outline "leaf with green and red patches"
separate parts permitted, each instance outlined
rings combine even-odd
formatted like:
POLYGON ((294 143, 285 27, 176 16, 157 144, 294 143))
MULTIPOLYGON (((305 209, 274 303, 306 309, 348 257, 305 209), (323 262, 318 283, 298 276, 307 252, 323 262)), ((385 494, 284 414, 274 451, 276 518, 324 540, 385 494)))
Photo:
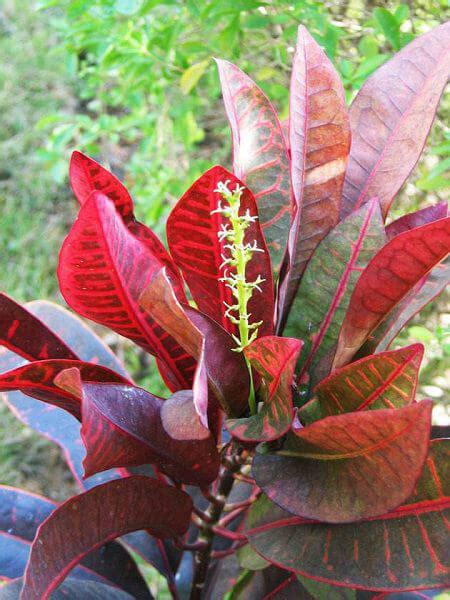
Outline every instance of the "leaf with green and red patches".
POLYGON ((240 416, 246 410, 249 391, 249 380, 248 371, 242 354, 233 351, 236 345, 231 336, 217 323, 207 316, 186 305, 181 305, 174 293, 164 268, 153 279, 140 298, 139 303, 163 329, 175 339, 184 350, 199 361, 194 388, 194 402, 203 424, 207 424, 207 412, 208 404, 204 377, 207 377, 210 388, 223 410, 230 416, 240 416))
POLYGON ((351 294, 361 272, 385 240, 384 229, 377 200, 373 200, 340 223, 329 233, 319 245, 308 265, 303 277, 288 319, 285 334, 303 340, 304 345, 298 368, 301 376, 305 376, 309 373, 313 385, 330 372, 329 354, 333 352, 338 339, 340 327, 350 300, 351 294))
POLYGON ((291 387, 296 365, 302 345, 301 340, 271 336, 267 336, 256 340, 245 349, 244 353, 254 369, 259 373, 264 383, 264 403, 260 411, 256 414, 247 418, 228 420, 226 425, 232 436, 244 441, 258 442, 275 440, 285 434, 292 422, 293 416, 293 408, 291 387))
POLYGON ((233 173, 248 186, 255 195, 261 224, 271 257, 274 271, 278 272, 283 258, 289 230, 292 208, 290 188, 289 157, 282 129, 275 109, 259 87, 244 73, 237 67, 228 61, 216 59, 220 77, 223 99, 232 134, 233 158, 233 173))
POLYGON ((335 371, 314 388, 315 397, 299 410, 298 415, 304 425, 328 416, 368 409, 373 410, 388 408, 399 408, 409 404, 414 400, 420 366, 423 355, 423 344, 415 344, 410 346, 396 350, 368 356, 335 371))
POLYGON ((312 578, 338 585, 383 591, 423 589, 445 587, 448 583, 450 564, 447 523, 450 516, 450 440, 437 440, 432 442, 423 470, 413 493, 403 505, 389 513, 363 521, 341 525, 329 525, 295 517, 274 505, 266 497, 262 497, 250 512, 246 534, 255 550, 269 561, 312 578))
POLYGON ((252 471, 256 482, 272 501, 295 515, 331 523, 344 523, 378 515, 398 507, 412 492, 422 469, 427 453, 430 435, 432 401, 426 400, 402 408, 346 413, 325 418, 295 430, 288 438, 282 450, 272 454, 258 454, 254 459, 252 471))
POLYGON ((81 361, 71 360, 59 360, 51 359, 49 360, 35 361, 0 375, 0 391, 9 391, 18 390, 34 398, 64 409, 81 421, 81 406, 79 397, 56 386, 54 380, 61 371, 77 367, 84 381, 109 382, 132 384, 127 379, 105 367, 81 361))
POLYGON ((0 292, 0 343, 21 356, 31 361, 49 358, 74 359, 78 358, 66 344, 49 328, 25 308, 11 299, 5 294, 0 292))
MULTIPOLYGON (((235 268, 223 264, 225 259, 230 257, 229 243, 227 239, 219 240, 219 233, 226 227, 230 227, 229 219, 218 213, 214 213, 220 202, 225 203, 217 189, 219 182, 227 182, 230 190, 243 185, 241 181, 221 166, 215 166, 207 171, 191 186, 174 207, 167 221, 167 239, 170 251, 177 265, 181 270, 194 300, 201 311, 215 320, 231 333, 238 335, 238 329, 225 314, 226 308, 223 304, 233 305, 234 301, 231 290, 223 279, 227 271, 235 272, 235 268)), ((263 321, 258 331, 260 336, 273 334, 274 304, 274 293, 270 258, 258 220, 250 223, 245 235, 244 243, 257 246, 261 251, 254 253, 246 269, 246 281, 255 281, 259 275, 264 280, 260 286, 260 290, 255 290, 248 306, 253 322, 263 321)), ((239 214, 257 217, 258 213, 255 200, 249 189, 245 187, 241 198, 239 214)))
POLYGON ((429 206, 415 212, 407 214, 397 219, 386 226, 386 233, 388 241, 401 233, 440 219, 445 218, 448 214, 448 206, 447 202, 442 202, 437 204, 429 206))
MULTIPOLYGON (((129 232, 110 200, 99 194, 93 194, 82 207, 78 217, 64 243, 60 255, 58 275, 62 293, 69 305, 80 314, 110 328, 133 341, 161 360, 170 371, 178 389, 191 387, 196 362, 181 349, 174 339, 167 335, 139 306, 137 300, 156 272, 165 264, 143 244, 129 232)), ((178 298, 185 299, 181 286, 176 280, 174 284, 178 298)))
POLYGON ((374 256, 361 275, 354 289, 339 336, 339 340, 334 362, 334 368, 347 364, 370 334, 429 271, 446 258, 450 250, 450 218, 445 218, 402 233, 392 239, 374 256))
POLYGON ((450 63, 449 39, 450 23, 445 23, 414 40, 370 76, 358 93, 350 108, 350 117, 352 133, 352 144, 343 193, 343 215, 347 215, 375 196, 379 198, 385 217, 388 212, 393 199, 417 162, 430 129, 441 94, 447 82, 450 63))
POLYGON ((325 53, 304 27, 299 26, 297 45, 293 61, 290 91, 290 104, 289 135, 291 154, 291 173, 292 187, 296 208, 289 234, 289 267, 280 290, 281 303, 278 317, 284 322, 299 285, 301 276, 314 250, 330 229, 336 225, 339 219, 342 187, 350 148, 350 126, 343 87, 338 74, 325 53))
POLYGON ((154 536, 162 538, 177 537, 185 533, 189 524, 192 507, 192 501, 186 493, 146 477, 134 476, 106 483, 78 496, 73 497, 57 508, 47 520, 39 527, 31 552, 25 575, 24 587, 21 596, 22 600, 45 600, 64 579, 70 570, 93 549, 122 535, 142 529, 148 529, 154 536))
MULTIPOLYGON (((49 517, 57 505, 44 497, 21 490, 6 486, 0 486, 0 580, 4 578, 8 579, 22 576, 28 559, 29 550, 38 528, 43 521, 49 517)), ((81 567, 77 569, 74 575, 84 580, 102 581, 111 585, 117 586, 143 600, 152 598, 149 591, 135 563, 126 550, 119 544, 115 542, 110 542, 105 546, 92 552, 83 559, 81 567)))

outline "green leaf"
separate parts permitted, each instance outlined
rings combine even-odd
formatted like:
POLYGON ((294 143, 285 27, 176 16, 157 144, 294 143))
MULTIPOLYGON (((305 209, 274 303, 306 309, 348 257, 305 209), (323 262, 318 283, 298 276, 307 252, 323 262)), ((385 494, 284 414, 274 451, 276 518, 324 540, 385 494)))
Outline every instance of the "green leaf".
POLYGON ((409 18, 410 14, 410 10, 408 5, 404 4, 400 4, 395 10, 394 15, 399 25, 400 25, 409 18))
POLYGON ((369 35, 365 35, 360 41, 358 45, 359 52, 366 58, 371 58, 375 56, 379 53, 379 45, 374 37, 369 35))
POLYGON ((143 0, 115 0, 114 5, 115 10, 121 14, 129 16, 136 14, 142 6, 143 0))
POLYGON ((180 87, 183 94, 188 95, 197 84, 205 72, 209 64, 209 59, 207 59, 196 63, 195 63, 185 70, 181 77, 180 82, 180 87))
POLYGON ((386 9, 381 7, 374 8, 373 14, 381 29, 385 37, 396 50, 400 49, 400 33, 399 24, 395 16, 391 12, 386 9))

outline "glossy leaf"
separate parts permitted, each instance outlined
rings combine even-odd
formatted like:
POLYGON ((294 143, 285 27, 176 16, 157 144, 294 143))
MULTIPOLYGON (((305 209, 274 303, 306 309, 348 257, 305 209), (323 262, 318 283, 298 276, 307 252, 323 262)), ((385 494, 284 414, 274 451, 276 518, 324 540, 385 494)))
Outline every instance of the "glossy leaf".
POLYGON ((445 218, 402 233, 391 240, 375 255, 361 275, 354 289, 340 334, 338 347, 335 358, 334 367, 345 365, 360 347, 368 336, 429 271, 447 256, 450 250, 450 218, 445 218))
MULTIPOLYGON (((81 597, 84 600, 132 600, 133 596, 123 591, 106 584, 84 580, 80 581, 72 577, 62 583, 51 595, 51 600, 79 600, 81 597)), ((5 586, 0 588, 0 600, 18 600, 23 584, 22 579, 16 579, 5 586)), ((150 594, 149 598, 153 597, 150 594)))
POLYGON ((385 591, 423 589, 444 587, 448 582, 450 564, 447 525, 450 503, 449 440, 437 440, 432 443, 423 471, 413 493, 403 505, 387 514, 367 520, 343 525, 328 525, 324 523, 315 523, 292 515, 275 506, 263 496, 250 512, 247 535, 254 548, 269 561, 307 576, 338 585, 385 591))
MULTIPOLYGON (((233 272, 234 268, 223 265, 224 257, 229 258, 228 240, 219 241, 218 233, 225 227, 229 227, 229 220, 221 214, 210 214, 216 210, 222 197, 216 190, 220 182, 228 182, 229 189, 233 190, 243 183, 221 166, 215 166, 207 171, 191 186, 174 207, 167 221, 167 238, 170 251, 176 263, 181 270, 194 300, 201 311, 212 318, 228 331, 237 335, 239 329, 224 315, 226 308, 223 303, 234 304, 233 296, 229 287, 222 279, 227 271, 233 272)), ((263 321, 258 331, 260 336, 273 334, 274 302, 274 294, 270 259, 259 222, 255 220, 247 229, 244 242, 252 245, 255 243, 262 251, 254 253, 246 269, 246 281, 255 281, 259 274, 264 280, 260 287, 261 291, 255 290, 248 306, 253 322, 263 321)), ((255 200, 250 190, 246 188, 243 192, 240 205, 240 215, 248 214, 258 216, 255 200)))
POLYGON ((315 387, 315 397, 298 411, 298 416, 304 425, 328 416, 368 409, 400 408, 409 404, 414 400, 418 379, 418 375, 424 349, 420 343, 401 349, 369 356, 335 371, 315 387))
POLYGON ((449 39, 450 23, 445 23, 413 41, 371 75, 360 90, 350 108, 350 118, 352 133, 352 143, 348 168, 344 185, 342 215, 347 215, 375 196, 379 198, 384 216, 388 213, 392 201, 418 160, 433 120, 442 91, 447 82, 450 65, 449 39))
POLYGON ((285 329, 285 335, 302 339, 305 345, 303 349, 299 366, 299 372, 301 376, 309 372, 314 384, 329 373, 330 361, 327 356, 333 352, 338 339, 339 330, 353 290, 362 270, 368 263, 385 239, 384 231, 377 201, 374 200, 337 225, 319 245, 304 274, 285 329), (318 366, 321 361, 325 363, 319 372, 318 366))
POLYGON ((260 375, 264 384, 264 402, 260 411, 255 415, 245 418, 226 421, 226 425, 233 436, 243 441, 257 442, 270 441, 281 437, 290 427, 293 417, 293 407, 291 386, 298 358, 302 345, 302 341, 291 338, 284 338, 273 336, 258 338, 244 350, 246 356, 252 366, 260 375))
POLYGON ((397 507, 411 494, 422 469, 427 454, 430 432, 432 403, 428 399, 402 408, 346 413, 321 419, 306 427, 298 429, 288 439, 282 450, 273 454, 260 454, 255 457, 252 470, 256 482, 272 501, 291 513, 307 518, 333 523, 343 523, 379 515, 397 507))
POLYGON ((188 495, 181 491, 146 477, 134 476, 100 485, 81 495, 73 497, 60 506, 39 528, 31 550, 30 559, 26 570, 24 587, 21 596, 22 600, 45 600, 56 587, 62 582, 68 573, 90 550, 129 532, 146 529, 158 537, 176 537, 182 535, 187 529, 192 507, 192 503, 188 495))
POLYGON ((446 217, 448 213, 448 207, 447 202, 442 202, 437 204, 429 206, 412 213, 407 214, 390 223, 386 228, 387 239, 389 240, 402 233, 409 230, 446 217))
MULTIPOLYGON (((162 261, 128 231, 110 200, 99 194, 94 194, 81 208, 79 215, 63 245, 60 255, 58 274, 62 294, 70 306, 80 314, 110 328, 133 341, 163 361, 172 374, 175 386, 179 389, 190 387, 195 366, 193 359, 181 350, 174 340, 165 334, 157 325, 139 306, 137 300, 154 275, 163 265, 162 261)), ((177 293, 184 297, 181 289, 177 284, 177 293)))
POLYGON ((282 285, 280 316, 283 321, 295 296, 303 271, 314 250, 327 233, 338 223, 340 210, 342 186, 350 148, 350 127, 343 86, 335 69, 325 53, 304 27, 299 26, 297 45, 293 61, 290 91, 290 128, 289 135, 291 154, 291 177, 296 209, 289 235, 289 265, 287 275, 282 285))
POLYGON ((262 229, 271 255, 274 272, 279 270, 287 241, 292 209, 290 187, 289 158, 283 133, 278 117, 273 106, 258 86, 236 66, 224 60, 216 60, 218 67, 221 84, 223 99, 231 130, 233 150, 233 173, 247 185, 255 195, 262 229))

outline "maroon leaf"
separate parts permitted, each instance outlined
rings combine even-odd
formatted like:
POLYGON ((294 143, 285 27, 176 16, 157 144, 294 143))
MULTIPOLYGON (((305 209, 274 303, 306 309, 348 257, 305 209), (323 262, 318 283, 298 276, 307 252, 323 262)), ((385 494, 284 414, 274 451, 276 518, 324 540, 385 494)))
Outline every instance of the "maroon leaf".
MULTIPOLYGON (((155 273, 165 264, 143 244, 130 234, 109 200, 100 194, 94 194, 83 206, 61 250, 58 274, 62 293, 69 305, 80 314, 106 326, 131 339, 146 350, 155 355, 168 367, 178 388, 187 388, 191 386, 195 363, 191 357, 184 353, 175 341, 161 330, 159 326, 142 311, 137 302, 139 295, 147 286, 155 273)), ((175 281, 176 292, 179 297, 185 298, 181 288, 175 281)))
POLYGON ((413 168, 419 157, 431 126, 439 99, 447 81, 450 64, 449 39, 450 23, 445 23, 413 41, 377 70, 363 85, 350 108, 350 117, 352 133, 352 144, 349 163, 344 184, 342 215, 347 215, 375 196, 379 198, 385 217, 388 212, 393 199, 413 168))
POLYGON ((432 402, 427 400, 401 408, 347 413, 321 419, 306 427, 298 429, 288 439, 283 449, 275 454, 256 455, 253 464, 253 473, 256 482, 272 501, 293 514, 330 523, 344 523, 378 515, 398 507, 412 492, 422 469, 427 453, 430 434, 432 402))
POLYGON ((335 371, 318 385, 315 389, 315 397, 299 410, 298 416, 304 425, 328 416, 367 409, 398 408, 410 403, 414 400, 420 365, 423 355, 423 344, 415 344, 405 348, 369 356, 335 371))
POLYGON ((325 53, 304 27, 300 25, 291 76, 289 135, 292 165, 291 170, 292 186, 296 210, 289 234, 289 262, 288 273, 282 284, 280 315, 287 312, 295 296, 301 276, 314 250, 330 229, 338 223, 342 188, 350 147, 350 127, 343 86, 335 69, 325 53))
POLYGON ((415 212, 407 214, 390 223, 386 228, 386 233, 389 240, 402 233, 409 230, 446 217, 448 213, 448 206, 446 202, 442 202, 437 204, 429 206, 415 212))
POLYGON ((228 420, 226 424, 233 437, 246 441, 270 441, 281 437, 290 427, 293 417, 293 410, 291 386, 298 358, 302 345, 302 341, 291 338, 284 338, 272 336, 257 339, 244 350, 246 357, 260 375, 265 385, 265 395, 263 407, 257 414, 247 418, 228 420))
MULTIPOLYGON (((219 323, 228 331, 237 335, 238 330, 225 315, 226 308, 224 302, 231 306, 234 302, 231 290, 225 281, 221 281, 227 271, 233 271, 232 267, 222 266, 225 257, 229 258, 228 240, 219 241, 218 235, 222 228, 229 225, 229 220, 219 213, 211 214, 218 206, 222 196, 216 191, 219 182, 229 182, 229 189, 233 190, 243 183, 221 166, 215 166, 203 174, 182 197, 171 212, 167 222, 167 239, 172 256, 183 274, 194 300, 201 311, 219 323)), ((259 222, 255 221, 248 226, 244 243, 255 244, 263 251, 254 253, 246 269, 247 281, 255 281, 259 274, 264 280, 260 287, 261 291, 255 290, 248 306, 254 322, 262 321, 259 331, 260 336, 273 334, 274 296, 270 259, 259 222)), ((248 214, 258 216, 255 200, 250 190, 246 188, 243 192, 240 205, 240 215, 248 214)))
POLYGON ((319 580, 343 586, 384 591, 411 590, 445 587, 448 583, 450 564, 447 526, 450 506, 449 440, 435 440, 431 445, 424 469, 413 493, 404 505, 387 514, 367 520, 343 525, 328 525, 324 523, 316 523, 291 515, 275 506, 263 496, 252 509, 249 518, 247 535, 252 546, 266 559, 285 568, 319 580))
POLYGON ((218 67, 224 103, 232 134, 233 154, 233 173, 255 193, 262 229, 271 255, 274 272, 278 272, 282 261, 287 240, 292 210, 289 175, 289 156, 281 126, 274 108, 259 87, 244 73, 236 66, 224 60, 216 60, 218 67))
POLYGON ((347 312, 340 332, 338 347, 335 357, 334 367, 342 366, 348 362, 369 335, 427 273, 449 254, 450 248, 450 218, 445 218, 402 233, 391 240, 375 255, 361 275, 353 292, 347 312))
POLYGON ((182 535, 187 529, 192 508, 192 502, 187 494, 177 489, 162 484, 147 477, 134 476, 101 485, 81 495, 71 498, 54 511, 50 517, 40 526, 33 544, 25 576, 25 581, 21 596, 21 600, 45 600, 62 581, 71 569, 91 550, 124 534, 145 528, 158 537, 176 537, 182 535))
POLYGON ((0 344, 5 346, 14 352, 31 361, 52 358, 71 359, 75 360, 78 358, 62 340, 56 335, 43 323, 26 309, 15 302, 5 294, 0 292, 0 344))

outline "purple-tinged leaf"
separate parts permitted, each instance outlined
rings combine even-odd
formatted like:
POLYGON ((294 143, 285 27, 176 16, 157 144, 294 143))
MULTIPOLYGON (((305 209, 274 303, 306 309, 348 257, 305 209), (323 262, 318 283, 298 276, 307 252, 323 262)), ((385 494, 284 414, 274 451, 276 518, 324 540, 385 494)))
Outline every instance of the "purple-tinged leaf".
POLYGON ((379 199, 385 217, 396 194, 405 181, 419 158, 432 123, 441 94, 447 82, 450 66, 450 23, 445 23, 414 40, 370 76, 358 93, 350 108, 350 118, 352 133, 352 143, 349 162, 344 185, 342 215, 347 215, 375 196, 379 199))
POLYGON ((318 244, 337 223, 339 219, 342 187, 350 148, 350 126, 343 87, 338 74, 325 53, 304 27, 300 25, 292 70, 290 90, 290 104, 289 135, 291 155, 291 175, 293 195, 296 208, 289 234, 289 266, 281 287, 279 314, 281 321, 285 318, 293 301, 303 272, 307 263, 318 244))
POLYGON ((255 550, 269 561, 308 577, 342 586, 383 591, 416 590, 445 587, 448 583, 450 562, 447 527, 450 509, 450 447, 450 440, 437 440, 432 442, 424 468, 413 493, 404 504, 391 512, 367 520, 341 525, 330 525, 295 517, 271 503, 266 497, 262 496, 250 511, 246 534, 255 550))
POLYGON ((31 552, 25 575, 25 581, 20 600, 46 600, 54 589, 62 582, 70 570, 87 554, 93 549, 122 535, 145 528, 155 536, 163 538, 180 536, 188 529, 192 507, 192 502, 188 495, 178 489, 164 485, 155 480, 140 475, 127 478, 106 483, 78 496, 71 498, 54 511, 50 517, 39 527, 31 552))
POLYGON ((444 218, 448 215, 448 207, 447 202, 443 202, 429 206, 415 212, 407 214, 397 219, 386 226, 386 234, 389 241, 396 236, 404 232, 437 220, 444 218))
POLYGON ((302 344, 301 340, 271 336, 258 338, 243 351, 253 367, 260 375, 263 383, 264 404, 257 414, 247 418, 228 420, 226 425, 232 436, 244 441, 256 442, 269 441, 279 438, 289 429, 293 418, 293 407, 291 386, 302 344))
POLYGON ((307 267, 298 290, 284 333, 289 336, 304 340, 304 345, 298 368, 301 377, 309 375, 313 385, 330 372, 329 354, 333 352, 338 339, 340 327, 350 300, 351 294, 361 272, 385 240, 384 229, 377 200, 373 200, 340 223, 322 240, 307 267))
MULTIPOLYGON (((81 597, 84 600, 132 600, 133 596, 123 591, 108 585, 102 583, 83 580, 81 581, 74 578, 70 577, 59 586, 51 595, 51 600, 80 600, 81 597)), ((18 600, 23 584, 23 579, 17 579, 0 588, 0 600, 18 600)), ((153 598, 150 594, 147 598, 153 598)))
POLYGON ((334 372, 316 386, 314 398, 301 408, 298 413, 301 423, 305 425, 328 416, 368 409, 399 408, 407 405, 414 401, 418 378, 419 369, 423 355, 423 344, 415 344, 401 349, 368 356, 350 364, 334 372))
MULTIPOLYGON (((172 374, 178 389, 191 387, 195 363, 191 357, 182 352, 178 344, 159 327, 138 305, 138 297, 147 286, 154 274, 164 266, 163 261, 129 232, 109 199, 99 194, 94 194, 84 204, 61 250, 58 275, 62 293, 69 305, 80 314, 112 329, 118 333, 127 337, 164 362, 172 374)), ((176 294, 184 300, 184 292, 175 280, 176 294)))
POLYGON ((450 216, 400 234, 387 243, 373 258, 362 273, 354 289, 339 336, 339 342, 334 361, 335 368, 346 364, 361 346, 370 334, 429 271, 446 258, 450 250, 450 216))
POLYGON ((217 60, 223 98, 232 134, 233 156, 233 173, 253 191, 257 202, 260 221, 271 257, 274 271, 279 272, 287 241, 292 210, 289 169, 289 156, 280 122, 273 106, 258 86, 236 66, 226 60, 217 60))
POLYGON ((255 457, 252 470, 256 482, 272 501, 293 514, 309 519, 315 519, 330 523, 345 523, 382 514, 397 507, 410 496, 421 472, 428 450, 430 433, 432 402, 425 400, 399 409, 386 409, 348 413, 327 417, 295 431, 287 440, 282 450, 273 454, 260 454, 255 457))
MULTIPOLYGON (((235 303, 230 287, 222 280, 227 272, 235 272, 234 267, 223 265, 225 258, 230 258, 229 242, 226 238, 219 242, 218 234, 225 227, 230 227, 230 221, 221 214, 214 213, 222 199, 217 189, 219 182, 227 182, 230 190, 243 185, 241 181, 221 166, 215 166, 204 173, 185 193, 172 210, 167 222, 167 240, 173 259, 181 270, 199 310, 215 320, 231 333, 238 335, 238 328, 225 315, 226 307, 224 303, 231 305, 235 303)), ((250 223, 245 235, 244 243, 257 246, 261 251, 254 253, 246 268, 246 281, 255 281, 259 275, 264 280, 259 287, 261 291, 255 289, 247 307, 253 322, 263 321, 259 328, 259 336, 273 334, 274 305, 274 293, 270 258, 259 222, 250 223)), ((239 214, 257 217, 258 213, 254 197, 249 189, 245 188, 241 198, 239 214)))

